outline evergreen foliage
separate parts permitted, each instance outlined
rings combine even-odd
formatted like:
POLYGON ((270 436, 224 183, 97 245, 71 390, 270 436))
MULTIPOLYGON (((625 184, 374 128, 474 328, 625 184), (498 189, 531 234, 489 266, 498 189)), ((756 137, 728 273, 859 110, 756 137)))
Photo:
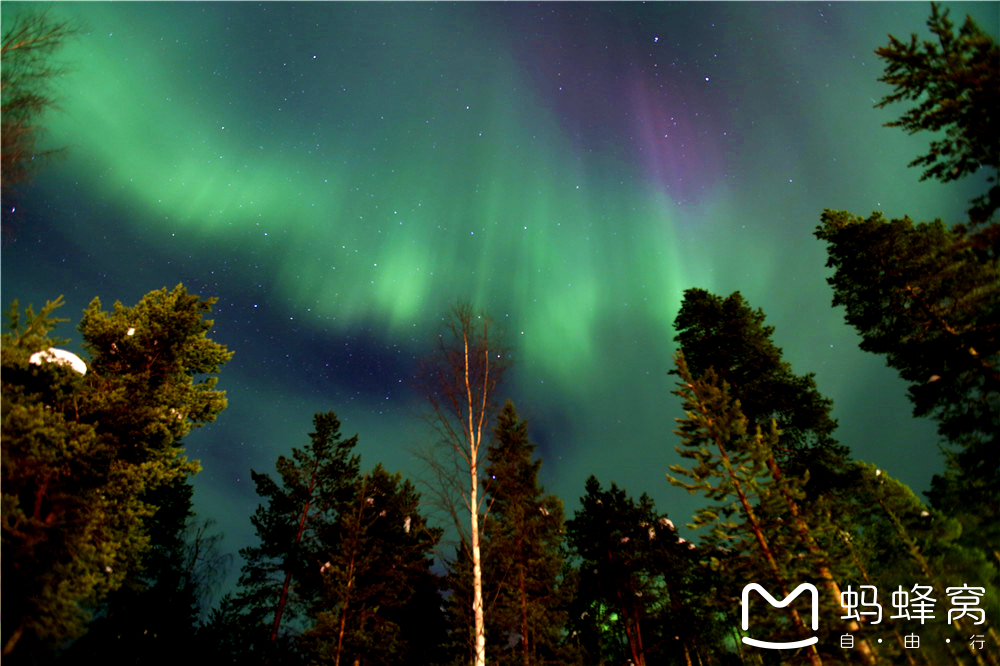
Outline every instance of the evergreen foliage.
POLYGON ((945 447, 945 472, 934 477, 929 497, 936 513, 960 521, 961 532, 943 539, 955 548, 975 549, 991 563, 993 586, 1000 580, 1000 439, 1000 383, 998 333, 1000 317, 1000 226, 994 218, 1000 201, 996 109, 1000 103, 1000 49, 968 16, 956 34, 946 11, 933 4, 927 24, 936 41, 919 42, 914 34, 907 43, 891 36, 889 45, 875 51, 887 63, 882 81, 895 87, 877 106, 912 100, 917 104, 889 126, 901 127, 909 133, 924 131, 938 132, 927 153, 909 164, 925 168, 921 179, 932 178, 947 182, 987 169, 991 186, 971 203, 968 228, 960 223, 948 228, 943 222, 915 223, 906 217, 887 221, 877 212, 866 218, 841 211, 825 210, 815 235, 826 242, 835 306, 844 305, 846 320, 862 335, 861 349, 882 355, 908 384, 915 415, 934 418, 945 447))
POLYGON ((854 530, 842 534, 844 547, 841 556, 851 562, 855 573, 847 583, 852 583, 855 590, 861 585, 873 585, 879 592, 878 602, 883 605, 885 620, 879 624, 865 627, 870 639, 883 638, 878 657, 896 663, 905 660, 907 653, 900 630, 903 620, 888 620, 899 612, 893 605, 892 593, 901 589, 910 592, 915 584, 933 587, 932 597, 937 600, 934 611, 935 619, 921 628, 921 652, 932 663, 974 663, 976 656, 965 642, 948 644, 944 641, 957 629, 970 635, 984 632, 983 626, 973 624, 974 615, 956 619, 957 625, 947 622, 948 609, 952 607, 947 590, 965 585, 982 588, 984 595, 978 606, 988 619, 1000 612, 1000 597, 996 586, 994 568, 981 550, 961 545, 962 528, 958 521, 921 503, 908 487, 872 465, 858 462, 852 465, 851 476, 857 480, 855 489, 847 500, 855 505, 849 510, 855 521, 854 530))
POLYGON ((68 367, 52 363, 30 365, 30 355, 65 341, 48 338, 48 334, 59 320, 49 316, 62 302, 62 298, 48 302, 37 316, 29 305, 22 328, 16 301, 10 314, 12 332, 4 335, 2 346, 3 425, 2 452, 3 597, 4 601, 3 658, 18 660, 17 645, 28 652, 43 652, 46 646, 58 645, 81 634, 88 616, 80 605, 103 597, 122 584, 128 565, 134 565, 146 538, 128 529, 127 518, 135 522, 148 511, 134 501, 117 509, 127 521, 104 519, 113 510, 104 488, 110 483, 109 459, 113 452, 102 440, 94 425, 77 419, 76 404, 85 388, 82 377, 68 367))
POLYGON ((488 448, 483 486, 486 492, 488 512, 484 520, 484 594, 487 600, 488 619, 487 631, 496 646, 493 652, 495 662, 503 665, 552 663, 557 657, 566 615, 560 581, 563 567, 562 546, 564 514, 562 500, 546 493, 537 480, 542 459, 533 459, 534 445, 528 438, 526 421, 521 420, 509 399, 497 418, 493 441, 488 448))
POLYGON ((911 134, 921 131, 944 132, 944 136, 931 141, 929 152, 913 160, 909 166, 925 167, 921 179, 933 178, 946 182, 959 179, 985 168, 991 172, 988 181, 993 183, 988 192, 974 200, 968 216, 974 225, 990 221, 1000 204, 1000 187, 997 183, 997 170, 1000 166, 1000 137, 996 109, 1000 107, 1000 47, 968 17, 956 35, 947 10, 941 11, 937 3, 933 3, 927 25, 937 41, 919 41, 915 33, 907 43, 889 35, 890 44, 875 51, 886 63, 885 75, 879 79, 895 88, 876 105, 880 108, 898 102, 912 101, 918 103, 886 126, 901 127, 911 134))
POLYGON ((436 663, 445 631, 438 593, 438 578, 430 572, 431 555, 443 531, 429 526, 420 512, 418 492, 399 474, 391 475, 379 464, 370 473, 355 481, 353 497, 341 513, 339 522, 330 533, 323 534, 320 555, 327 558, 319 567, 322 579, 322 586, 311 627, 300 639, 300 648, 308 657, 308 663, 341 665, 436 663))
POLYGON ((453 665, 467 665, 472 663, 475 658, 476 643, 475 624, 472 614, 473 592, 473 568, 468 545, 463 538, 456 546, 450 561, 446 562, 447 572, 444 580, 445 594, 443 606, 449 631, 446 643, 446 649, 453 665))
POLYGON ((239 591, 228 619, 250 628, 240 649, 250 660, 282 663, 292 659, 292 640, 318 608, 323 579, 320 569, 322 552, 336 546, 328 541, 352 498, 361 460, 353 452, 358 436, 342 439, 340 432, 340 422, 333 411, 315 414, 309 444, 303 448, 292 448, 292 457, 280 456, 276 464, 280 484, 265 473, 250 471, 258 493, 266 503, 259 506, 251 520, 260 544, 240 550, 245 561, 239 581, 239 591))
POLYGON ((840 211, 825 211, 815 236, 828 243, 828 264, 835 272, 828 280, 834 291, 833 304, 845 306, 845 319, 862 335, 861 349, 886 356, 887 362, 908 383, 915 416, 930 416, 938 422, 938 432, 947 443, 947 473, 935 477, 931 495, 934 506, 953 515, 962 514, 969 538, 978 539, 981 547, 1000 541, 1000 438, 1000 271, 995 261, 982 260, 961 226, 949 229, 941 222, 915 224, 908 218, 886 221, 878 212, 866 219, 840 211))
POLYGON ((441 537, 440 529, 429 527, 420 511, 418 494, 410 482, 378 465, 369 474, 360 475, 360 457, 353 453, 358 437, 342 438, 337 416, 332 412, 315 414, 308 447, 293 448, 291 457, 280 456, 276 465, 281 483, 264 474, 251 472, 260 496, 266 500, 251 518, 260 544, 240 551, 245 559, 237 594, 225 598, 206 628, 204 640, 219 644, 218 658, 224 662, 284 664, 375 664, 436 663, 445 632, 437 577, 430 571, 430 554, 441 537))
POLYGON ((214 301, 191 296, 181 285, 148 293, 134 308, 116 302, 113 313, 104 312, 96 298, 85 311, 79 330, 90 361, 85 376, 58 362, 30 363, 31 356, 60 342, 47 338, 56 321, 49 316, 62 300, 48 303, 37 316, 29 306, 23 327, 16 303, 11 311, 11 332, 3 336, 3 483, 4 655, 18 660, 37 659, 83 633, 90 612, 140 568, 149 549, 160 490, 181 482, 199 469, 197 463, 185 460, 180 440, 193 428, 209 422, 226 406, 225 393, 215 389, 215 375, 232 354, 206 336, 213 323, 204 318, 214 301))
POLYGON ((579 560, 578 594, 571 607, 569 629, 586 653, 589 662, 632 663, 638 666, 679 663, 699 652, 699 638, 683 630, 698 627, 708 636, 714 632, 715 620, 702 612, 686 588, 694 573, 693 545, 680 540, 667 515, 658 513, 651 498, 645 493, 636 501, 614 483, 605 491, 596 477, 590 476, 586 483, 586 495, 581 498, 581 507, 566 524, 567 535, 574 553, 579 560))
POLYGON ((250 653, 251 645, 256 642, 262 653, 266 651, 261 640, 254 641, 253 636, 261 633, 260 622, 255 623, 248 613, 244 611, 234 592, 227 592, 210 612, 206 622, 198 630, 198 641, 201 646, 204 660, 208 663, 230 666, 264 663, 264 655, 250 653))
MULTIPOLYGON (((851 569, 831 555, 825 546, 837 532, 824 496, 807 501, 804 489, 810 477, 785 474, 776 462, 773 452, 782 435, 773 420, 766 434, 758 424, 751 435, 740 401, 732 396, 728 384, 711 370, 695 379, 680 353, 675 360, 681 381, 675 393, 683 399, 685 417, 678 420, 677 433, 683 440, 678 454, 693 461, 691 468, 672 464, 669 470, 692 481, 668 475, 670 482, 720 503, 700 509, 690 527, 709 527, 711 532, 702 542, 711 548, 735 556, 726 558, 727 567, 719 572, 720 584, 712 603, 738 607, 743 586, 752 581, 787 597, 795 586, 808 581, 824 591, 820 597, 826 617, 837 613, 841 589, 839 583, 851 569)), ((845 654, 829 631, 820 632, 820 644, 807 648, 803 659, 813 664, 841 662, 845 654)), ((814 634, 795 610, 780 623, 768 626, 768 636, 784 636, 781 641, 797 641, 814 634)), ((874 658, 868 643, 861 639, 850 662, 874 664, 874 658)), ((856 624, 847 629, 858 631, 856 624)))
POLYGON ((185 479, 178 479, 143 495, 143 501, 158 508, 146 522, 151 546, 143 558, 141 567, 129 573, 123 585, 97 607, 94 620, 87 626, 87 633, 60 656, 63 663, 89 662, 99 660, 107 664, 174 664, 199 646, 198 631, 203 604, 230 559, 218 552, 219 532, 211 533, 212 522, 198 522, 192 508, 193 486, 185 479))
MULTIPOLYGON (((740 590, 747 583, 754 582, 787 595, 806 571, 797 560, 790 533, 781 523, 769 524, 762 515, 774 491, 765 481, 767 474, 766 460, 778 439, 778 431, 773 421, 766 435, 758 424, 753 432, 748 432, 748 420, 742 413, 740 403, 732 397, 728 384, 711 369, 697 380, 692 374, 683 355, 678 353, 675 359, 681 382, 674 393, 682 398, 685 417, 678 420, 677 433, 683 443, 676 449, 682 457, 693 461, 690 468, 677 464, 669 466, 668 481, 693 493, 701 493, 716 503, 698 510, 690 528, 709 527, 710 533, 702 539, 704 545, 735 557, 726 558, 727 568, 719 571, 719 586, 709 603, 731 608, 740 607, 740 590)), ((800 640, 806 637, 806 626, 798 613, 783 617, 783 624, 769 623, 767 630, 770 640, 800 640)), ((818 653, 813 649, 810 656, 813 663, 818 663, 818 653)))
POLYGON ((812 477, 811 494, 836 483, 847 457, 847 449, 833 438, 836 422, 830 415, 832 401, 821 394, 816 387, 813 373, 799 376, 793 373, 790 364, 782 359, 782 350, 770 340, 775 328, 764 324, 765 316, 761 309, 753 310, 738 291, 724 298, 701 289, 692 288, 685 291, 680 311, 675 320, 676 340, 693 377, 701 377, 711 368, 719 378, 727 383, 732 398, 738 400, 750 434, 759 425, 766 434, 773 419, 783 436, 773 452, 775 460, 787 474, 801 477, 808 471, 812 477))
MULTIPOLYGON (((459 501, 450 505, 462 538, 444 600, 430 557, 443 531, 427 525, 413 484, 379 465, 361 475, 356 436, 343 439, 335 412, 315 414, 308 445, 276 460, 277 478, 250 470, 262 502, 251 519, 259 544, 240 551, 245 559, 237 593, 226 595, 205 626, 197 628, 203 595, 222 562, 207 524, 195 523, 190 478, 200 466, 184 457, 183 438, 227 407, 215 375, 233 354, 209 338, 211 304, 178 287, 150 292, 135 306, 90 304, 79 326, 85 373, 37 355, 67 341, 50 338, 62 298, 22 313, 15 301, 2 343, 2 655, 13 664, 97 660, 111 664, 168 664, 192 653, 214 664, 444 664, 444 603, 453 621, 456 662, 476 664, 500 664, 629 663, 636 666, 743 663, 770 664, 915 663, 889 610, 892 592, 926 583, 937 600, 936 620, 921 628, 926 663, 997 663, 994 654, 943 640, 953 632, 997 634, 965 617, 946 623, 948 589, 965 584, 985 590, 980 606, 990 620, 1000 615, 1000 246, 997 109, 1000 105, 1000 48, 968 17, 956 34, 947 12, 932 3, 928 26, 936 41, 897 40, 875 51, 887 64, 881 81, 894 87, 876 106, 915 103, 889 126, 937 133, 927 153, 910 162, 927 178, 948 182, 988 170, 988 190, 972 201, 967 227, 825 211, 814 235, 827 243, 834 302, 862 337, 861 349, 882 355, 908 384, 915 416, 934 418, 946 449, 946 471, 933 479, 930 508, 882 470, 850 459, 835 438, 831 401, 820 394, 812 374, 796 375, 771 339, 774 331, 737 291, 726 297, 688 288, 675 322, 683 418, 677 419, 678 453, 688 463, 670 466, 669 482, 708 499, 689 527, 708 531, 698 548, 684 541, 646 493, 636 501, 614 483, 606 491, 592 475, 574 517, 564 522, 563 503, 539 485, 540 460, 511 401, 499 412, 489 448, 481 446, 494 409, 493 396, 507 361, 484 316, 461 304, 454 309, 424 374, 436 424, 454 463, 434 470, 459 501), (786 613, 755 618, 755 630, 781 642, 819 633, 818 645, 792 653, 743 651, 738 615, 742 585, 754 581, 783 596, 804 581, 820 587, 822 630, 807 629, 800 602, 786 613), (877 587, 887 619, 878 625, 843 619, 842 590, 877 587), (859 639, 856 654, 841 649, 836 637, 848 631, 859 639)), ((2 37, 2 165, 4 197, 39 155, 37 117, 51 105, 52 55, 74 29, 43 14, 20 9, 2 37)))

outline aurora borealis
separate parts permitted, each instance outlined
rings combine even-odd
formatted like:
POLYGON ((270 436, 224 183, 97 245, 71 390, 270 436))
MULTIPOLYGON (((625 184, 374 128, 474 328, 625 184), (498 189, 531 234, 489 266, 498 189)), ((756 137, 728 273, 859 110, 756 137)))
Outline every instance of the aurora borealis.
MULTIPOLYGON (((313 413, 334 409, 347 435, 358 432, 362 462, 420 477, 413 453, 431 437, 420 418, 427 402, 411 389, 411 377, 452 302, 469 299, 502 326, 515 363, 501 396, 513 399, 538 447, 546 489, 562 497, 571 516, 589 474, 651 497, 681 525, 700 504, 663 478, 675 455, 672 323, 685 288, 698 286, 723 295, 738 290, 776 326, 775 338, 797 373, 815 372, 819 390, 833 399, 839 441, 921 492, 942 465, 932 422, 912 420, 903 384, 881 359, 857 350, 858 338, 830 305, 824 245, 811 235, 824 208, 957 222, 985 180, 942 185, 905 166, 928 145, 928 138, 881 126, 904 110, 872 108, 888 91, 875 50, 893 35, 925 34, 926 3, 55 3, 50 11, 80 24, 81 32, 58 53, 67 70, 53 85, 59 107, 44 118, 46 145, 66 148, 63 158, 46 163, 3 217, 2 297, 37 306, 64 293, 68 304, 57 314, 75 321, 91 298, 134 304, 148 291, 182 282, 195 294, 217 297, 212 337, 237 353, 219 376, 230 405, 217 422, 189 437, 188 451, 204 468, 194 481, 198 514, 216 519, 233 554, 250 539, 249 516, 258 503, 248 470, 272 471, 276 457, 305 442, 313 413)), ((947 4, 956 23, 968 13, 994 37, 1000 21, 997 3, 947 4)), ((42 7, 5 1, 2 16, 42 7)), ((78 338, 69 323, 55 332, 64 337, 78 338)))

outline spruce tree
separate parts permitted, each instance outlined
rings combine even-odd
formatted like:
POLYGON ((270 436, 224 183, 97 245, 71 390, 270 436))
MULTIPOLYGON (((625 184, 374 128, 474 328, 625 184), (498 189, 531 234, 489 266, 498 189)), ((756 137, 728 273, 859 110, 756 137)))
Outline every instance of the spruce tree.
POLYGON ((631 662, 637 666, 665 664, 695 652, 695 642, 690 635, 680 636, 681 629, 696 617, 703 618, 684 591, 684 585, 691 580, 691 544, 679 539, 667 515, 658 513, 651 498, 645 493, 636 501, 614 483, 605 491, 596 477, 590 476, 586 483, 587 494, 581 498, 581 507, 566 524, 567 536, 579 564, 578 593, 571 607, 569 630, 576 633, 591 661, 631 662))
POLYGON ((564 513, 561 499, 545 494, 537 479, 542 460, 532 458, 535 446, 528 438, 526 422, 521 420, 509 399, 497 418, 493 441, 489 446, 483 483, 488 511, 484 520, 484 590, 489 609, 487 630, 497 646, 493 654, 497 663, 508 665, 550 663, 556 654, 565 617, 560 581, 563 565, 562 546, 564 513))

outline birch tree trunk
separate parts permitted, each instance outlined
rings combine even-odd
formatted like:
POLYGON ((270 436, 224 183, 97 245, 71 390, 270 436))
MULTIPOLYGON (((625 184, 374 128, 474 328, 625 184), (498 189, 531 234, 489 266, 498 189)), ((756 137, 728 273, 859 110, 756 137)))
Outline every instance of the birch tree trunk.
MULTIPOLYGON (((472 613, 473 617, 473 666, 485 666, 486 662, 481 540, 481 499, 479 486, 480 460, 485 451, 482 445, 482 429, 492 410, 493 393, 506 364, 502 350, 489 336, 488 320, 484 315, 476 314, 468 304, 458 304, 445 328, 452 336, 441 335, 438 353, 424 369, 425 380, 437 427, 447 443, 456 462, 461 461, 459 477, 442 472, 443 466, 430 462, 443 485, 461 486, 462 503, 469 512, 468 522, 460 518, 452 503, 452 515, 461 533, 468 527, 473 579, 472 613), (468 486, 462 478, 466 468, 468 472, 468 486)), ((442 498, 452 497, 446 487, 438 490, 442 498)))

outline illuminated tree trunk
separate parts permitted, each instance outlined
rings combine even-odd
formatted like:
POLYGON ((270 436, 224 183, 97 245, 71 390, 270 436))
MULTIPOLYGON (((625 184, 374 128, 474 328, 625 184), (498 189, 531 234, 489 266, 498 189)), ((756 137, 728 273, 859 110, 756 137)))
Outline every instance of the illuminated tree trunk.
POLYGON ((690 656, 689 650, 688 648, 686 638, 682 645, 684 653, 685 661, 686 666, 693 666, 690 656))
MULTIPOLYGON (((818 564, 818 571, 824 586, 838 602, 841 598, 841 591, 826 561, 826 555, 819 547, 800 513, 798 504, 782 481, 781 471, 772 455, 768 455, 766 462, 769 471, 773 480, 781 490, 786 505, 793 518, 793 523, 801 541, 806 547, 810 555, 818 564)), ((860 656, 861 662, 867 666, 873 666, 876 662, 874 655, 866 640, 856 642, 854 649, 860 656)), ((848 622, 847 629, 856 635, 860 630, 859 624, 853 619, 848 622)))
MULTIPOLYGON (((725 467, 747 517, 755 538, 763 553, 768 564, 780 586, 783 597, 787 598, 789 594, 788 587, 771 550, 765 538, 763 531, 743 489, 724 446, 717 438, 716 442, 725 467)), ((791 610, 793 623, 797 630, 803 635, 809 632, 796 609, 791 610)), ((808 654, 811 666, 821 666, 822 662, 815 646, 810 644, 808 654)))
MULTIPOLYGON (((442 473, 440 465, 435 470, 446 484, 460 483, 469 493, 462 492, 462 501, 469 513, 469 539, 473 578, 472 614, 473 618, 473 666, 485 666, 485 633, 483 599, 479 473, 483 425, 491 408, 492 396, 504 366, 503 354, 489 337, 489 328, 485 317, 474 313, 470 305, 459 303, 446 327, 454 340, 448 341, 441 335, 439 353, 425 369, 428 393, 439 431, 448 443, 452 454, 462 461, 461 472, 468 468, 468 487, 462 479, 442 473)), ((464 533, 457 511, 453 510, 456 526, 464 533)))
MULTIPOLYGON (((672 483, 686 487, 690 491, 704 490, 708 487, 707 478, 713 476, 721 479, 720 485, 710 491, 714 493, 723 492, 738 499, 746 519, 746 523, 779 587, 784 598, 789 596, 788 586, 744 487, 744 481, 752 489, 757 479, 764 471, 762 450, 765 445, 759 427, 751 438, 746 435, 746 418, 728 392, 728 385, 711 371, 697 381, 692 377, 682 354, 678 354, 675 358, 679 374, 686 385, 676 392, 685 400, 684 408, 688 418, 678 420, 683 426, 678 431, 688 447, 698 448, 687 455, 699 461, 699 466, 690 471, 678 466, 671 466, 671 470, 693 477, 697 483, 688 484, 668 475, 672 483), (735 465, 727 446, 731 440, 743 442, 742 447, 736 449, 737 460, 735 465), (709 448, 710 444, 715 446, 723 469, 719 471, 709 448)), ((803 636, 809 633, 800 615, 795 609, 791 609, 792 622, 798 633, 803 636)), ((809 646, 807 653, 811 666, 821 666, 822 662, 815 644, 809 646)))
POLYGON ((342 601, 339 624, 337 645, 334 666, 339 666, 343 648, 343 640, 345 632, 348 610, 355 573, 355 564, 358 551, 358 544, 362 528, 362 519, 365 502, 365 492, 368 478, 367 473, 362 481, 358 502, 358 509, 349 547, 349 556, 346 577, 346 583, 342 601))
MULTIPOLYGON (((284 609, 286 605, 292 573, 290 565, 286 570, 281 593, 276 611, 271 634, 269 638, 272 645, 276 642, 284 609)), ((302 511, 294 544, 293 553, 301 541, 308 521, 308 514, 312 499, 312 495, 315 487, 316 476, 319 465, 319 459, 317 458, 310 477, 309 492, 302 511)))
POLYGON ((469 376, 469 337, 466 333, 463 337, 464 349, 464 375, 468 409, 468 433, 471 487, 470 496, 470 508, 473 566, 473 607, 475 626, 475 666, 485 666, 485 635, 482 590, 482 572, 480 546, 478 487, 478 462, 482 431, 482 425, 485 418, 487 397, 486 383, 489 377, 489 348, 483 350, 485 367, 484 378, 484 385, 479 404, 473 405, 473 390, 469 376))
POLYGON ((475 641, 474 666, 485 666, 485 638, 482 587, 482 575, 479 526, 478 521, 478 506, 477 485, 478 467, 475 463, 470 468, 471 483, 470 504, 470 523, 472 542, 473 576, 473 601, 472 606, 474 617, 475 641))

